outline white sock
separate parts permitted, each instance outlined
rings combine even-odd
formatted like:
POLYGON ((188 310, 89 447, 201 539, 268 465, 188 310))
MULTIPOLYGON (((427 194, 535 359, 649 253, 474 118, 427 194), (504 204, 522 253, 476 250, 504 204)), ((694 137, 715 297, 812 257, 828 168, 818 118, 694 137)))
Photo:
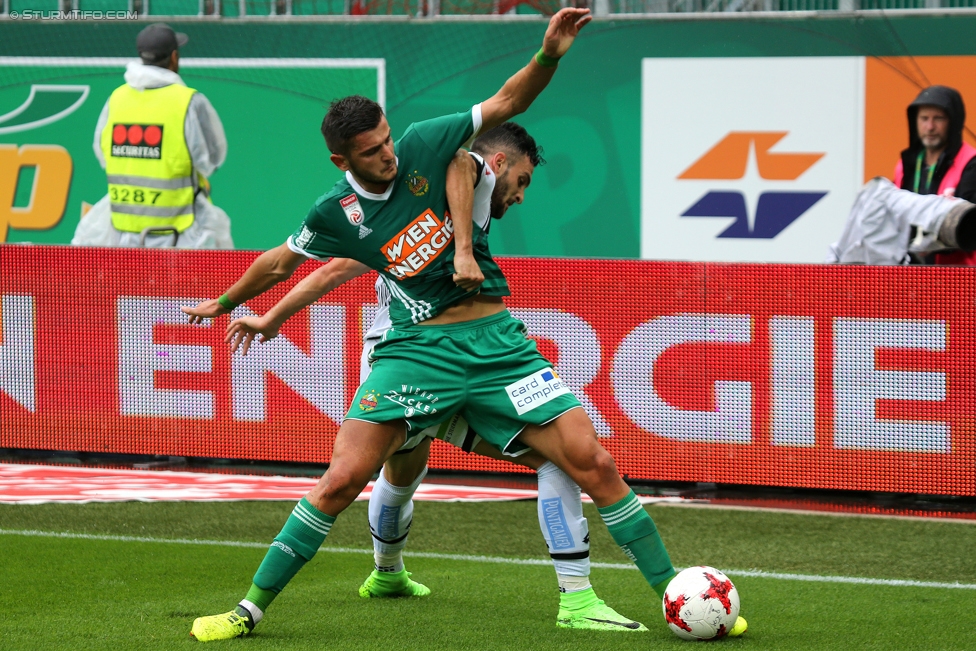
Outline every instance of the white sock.
POLYGON ((255 625, 260 622, 263 617, 263 611, 256 605, 246 599, 245 599, 238 603, 242 607, 251 613, 253 624, 255 625))
POLYGON ((538 469, 538 514, 540 526, 550 552, 560 585, 561 591, 576 591, 588 588, 590 569, 588 523, 583 515, 580 488, 572 479, 551 462, 547 462, 538 469))
POLYGON ((588 576, 569 576, 556 573, 557 577, 560 593, 570 593, 582 591, 592 587, 588 576))
POLYGON ((412 520, 413 507, 412 496, 427 473, 426 467, 411 485, 404 487, 397 487, 387 481, 382 470, 371 492, 368 511, 369 523, 373 539, 375 565, 378 571, 389 572, 399 572, 404 569, 402 554, 412 520))

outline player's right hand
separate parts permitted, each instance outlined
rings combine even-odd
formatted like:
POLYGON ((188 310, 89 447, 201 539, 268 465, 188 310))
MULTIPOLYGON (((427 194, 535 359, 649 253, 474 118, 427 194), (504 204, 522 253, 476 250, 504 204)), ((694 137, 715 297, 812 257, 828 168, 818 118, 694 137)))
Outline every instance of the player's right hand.
POLYGON ((552 16, 543 41, 542 51, 548 56, 557 59, 566 54, 581 29, 593 19, 589 9, 585 8, 574 8, 568 7, 562 9, 552 16))
POLYGON ((189 324, 202 324, 204 319, 212 319, 231 312, 219 304, 218 299, 214 299, 202 302, 193 307, 185 306, 180 307, 181 311, 189 315, 189 324))
POLYGON ((279 326, 270 322, 263 316, 248 316, 233 320, 228 326, 225 336, 225 341, 228 345, 231 352, 236 352, 240 347, 242 355, 246 355, 253 341, 258 337, 258 342, 263 343, 276 337, 279 333, 279 326))
POLYGON ((484 281, 484 277, 479 266, 472 255, 464 256, 458 254, 455 258, 454 262, 455 266, 455 272, 453 276, 454 283, 466 291, 475 291, 484 281))

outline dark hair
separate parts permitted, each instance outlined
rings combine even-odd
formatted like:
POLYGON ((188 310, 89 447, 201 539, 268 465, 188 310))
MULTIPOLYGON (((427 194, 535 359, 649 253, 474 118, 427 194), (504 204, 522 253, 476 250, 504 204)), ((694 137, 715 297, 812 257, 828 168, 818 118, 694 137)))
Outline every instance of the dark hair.
POLYGON ((483 156, 488 156, 497 151, 502 150, 510 154, 521 154, 527 156, 530 162, 534 167, 545 164, 542 148, 537 145, 533 137, 519 124, 512 122, 505 122, 478 136, 472 144, 472 150, 483 156))
POLYGON ((378 103, 368 98, 358 95, 352 95, 332 102, 323 120, 321 128, 328 148, 333 154, 346 155, 350 141, 358 135, 376 128, 383 116, 383 110, 378 103))

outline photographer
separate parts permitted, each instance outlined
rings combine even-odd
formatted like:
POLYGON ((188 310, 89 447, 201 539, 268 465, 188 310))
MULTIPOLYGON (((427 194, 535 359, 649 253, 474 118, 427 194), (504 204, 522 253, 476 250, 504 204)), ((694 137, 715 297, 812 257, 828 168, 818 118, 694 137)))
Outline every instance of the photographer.
POLYGON ((962 140, 965 118, 965 107, 959 91, 943 86, 931 86, 920 93, 907 109, 910 140, 909 147, 903 151, 895 169, 895 184, 880 176, 867 183, 858 194, 840 239, 830 246, 826 262, 850 264, 908 264, 919 261, 948 265, 976 265, 976 209, 976 149, 962 140))
MULTIPOLYGON (((922 91, 908 107, 907 112, 910 140, 908 148, 903 151, 895 169, 895 186, 921 195, 936 194, 947 197, 956 197, 976 203, 976 149, 963 141, 962 136, 966 118, 964 102, 959 92, 946 86, 932 86, 922 91)), ((934 262, 938 264, 976 265, 976 255, 962 250, 935 254, 934 262)))

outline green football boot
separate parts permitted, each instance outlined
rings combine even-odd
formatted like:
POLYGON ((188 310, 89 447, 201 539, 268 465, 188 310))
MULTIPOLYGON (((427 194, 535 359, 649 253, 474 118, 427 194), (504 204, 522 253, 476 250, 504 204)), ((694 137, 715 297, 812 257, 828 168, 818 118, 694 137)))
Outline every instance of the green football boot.
POLYGON ((557 618, 557 626, 561 628, 603 631, 644 632, 648 630, 643 624, 629 619, 621 615, 606 605, 604 601, 599 599, 591 587, 577 592, 560 594, 560 606, 557 618))
POLYGON ((193 623, 190 633, 192 637, 201 642, 230 639, 249 634, 253 628, 250 617, 240 614, 236 610, 222 614, 197 618, 193 623))
POLYGON ((359 589, 359 595, 363 598, 387 598, 410 597, 424 597, 430 594, 430 589, 423 585, 410 579, 411 574, 405 570, 398 572, 381 572, 374 570, 359 589))

